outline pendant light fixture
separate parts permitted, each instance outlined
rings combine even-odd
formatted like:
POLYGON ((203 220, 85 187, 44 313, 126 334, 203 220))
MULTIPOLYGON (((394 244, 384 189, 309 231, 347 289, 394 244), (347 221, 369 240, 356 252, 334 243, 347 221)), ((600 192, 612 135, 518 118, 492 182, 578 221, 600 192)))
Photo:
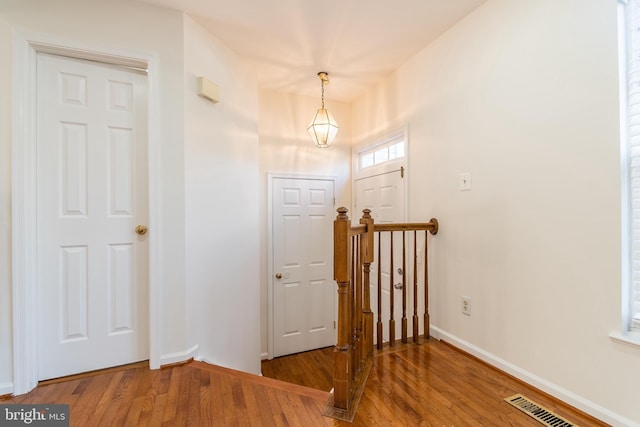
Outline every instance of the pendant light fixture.
POLYGON ((321 108, 316 113, 311 123, 307 129, 317 148, 326 148, 332 143, 337 133, 339 128, 331 113, 324 108, 324 86, 329 84, 328 73, 324 72, 319 72, 318 75, 321 81, 321 87, 322 101, 321 108))

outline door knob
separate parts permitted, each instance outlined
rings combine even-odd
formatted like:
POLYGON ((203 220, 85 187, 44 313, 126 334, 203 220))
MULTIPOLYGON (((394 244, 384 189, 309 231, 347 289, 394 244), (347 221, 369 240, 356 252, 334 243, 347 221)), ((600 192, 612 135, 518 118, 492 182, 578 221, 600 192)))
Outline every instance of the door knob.
POLYGON ((398 289, 403 289, 403 284, 401 283, 396 283, 395 285, 394 283, 394 288, 400 290, 398 289))
POLYGON ((146 234, 148 230, 148 228, 144 225, 137 225, 135 229, 136 234, 141 235, 141 236, 146 234))
POLYGON ((275 275, 276 279, 281 279, 283 277, 282 273, 276 273, 275 275))

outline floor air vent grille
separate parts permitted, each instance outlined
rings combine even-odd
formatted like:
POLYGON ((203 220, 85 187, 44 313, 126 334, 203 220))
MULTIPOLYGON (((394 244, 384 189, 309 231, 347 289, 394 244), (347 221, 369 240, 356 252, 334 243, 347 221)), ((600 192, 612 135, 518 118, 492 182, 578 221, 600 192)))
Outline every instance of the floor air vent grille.
POLYGON ((503 399, 508 403, 547 426, 554 427, 577 427, 576 425, 560 417, 549 410, 537 404, 520 394, 516 394, 516 395, 503 399))

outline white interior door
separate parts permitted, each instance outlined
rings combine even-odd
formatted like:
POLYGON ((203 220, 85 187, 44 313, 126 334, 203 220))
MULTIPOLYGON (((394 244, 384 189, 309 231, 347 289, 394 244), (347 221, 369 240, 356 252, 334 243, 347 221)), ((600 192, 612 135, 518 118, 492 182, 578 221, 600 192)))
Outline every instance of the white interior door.
POLYGON ((37 62, 37 263, 39 310, 39 379, 46 379, 148 359, 148 260, 147 235, 136 235, 136 226, 146 224, 148 213, 146 130, 147 111, 146 76, 139 72, 98 63, 43 54, 39 54, 37 62))
POLYGON ((333 278, 333 249, 334 183, 330 180, 274 178, 272 184, 273 288, 273 357, 335 345, 335 309, 336 287, 333 278))
MULTIPOLYGON (((400 169, 356 180, 355 184, 355 211, 351 219, 355 221, 360 217, 363 209, 370 209, 376 223, 399 223, 405 221, 405 180, 402 173, 400 169)), ((375 255, 376 261, 371 265, 370 280, 370 290, 372 309, 374 313, 374 326, 378 317, 377 308, 378 301, 377 288, 378 266, 381 265, 382 297, 382 320, 384 324, 383 342, 389 340, 388 320, 390 319, 390 301, 392 291, 394 300, 394 318, 396 323, 395 338, 400 339, 402 312, 402 289, 393 285, 402 285, 402 276, 400 268, 402 268, 402 235, 397 231, 394 235, 393 273, 391 269, 391 263, 390 248, 391 240, 387 233, 383 233, 380 260, 375 255)), ((408 301, 412 301, 411 288, 407 283, 408 300, 407 307, 411 307, 408 301)), ((375 239, 376 250, 379 244, 377 233, 375 239)))

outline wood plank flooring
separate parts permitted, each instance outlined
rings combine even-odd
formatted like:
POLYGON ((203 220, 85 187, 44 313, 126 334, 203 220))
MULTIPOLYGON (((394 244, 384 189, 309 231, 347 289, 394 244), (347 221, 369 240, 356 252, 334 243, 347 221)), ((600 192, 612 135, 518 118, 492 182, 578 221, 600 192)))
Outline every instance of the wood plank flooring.
MULTIPOLYGON (((424 343, 386 347, 376 354, 375 360, 353 422, 353 426, 524 426, 541 427, 540 423, 507 404, 503 399, 519 393, 546 407, 560 416, 580 426, 603 426, 607 425, 510 376, 447 344, 436 340, 430 340, 424 343)), ((332 348, 328 348, 262 362, 263 375, 323 390, 331 390, 331 382, 326 377, 326 371, 331 368, 332 348)))
POLYGON ((70 405, 71 426, 323 426, 524 426, 541 427, 539 423, 506 403, 503 399, 519 392, 580 426, 602 426, 606 425, 442 342, 432 340, 424 343, 388 348, 377 354, 358 409, 353 424, 320 416, 331 390, 332 348, 323 349, 262 362, 263 377, 195 362, 150 372, 146 364, 136 364, 40 386, 28 394, 0 401, 0 404, 27 403, 39 404, 66 403, 70 405))
POLYGON ((48 384, 38 387, 30 393, 5 400, 0 400, 0 404, 18 404, 22 403, 45 404, 61 403, 70 405, 70 425, 82 427, 107 426, 175 426, 311 426, 334 425, 333 420, 322 416, 321 412, 329 396, 327 392, 197 362, 159 370, 150 371, 147 365, 138 364, 107 372, 48 384))

